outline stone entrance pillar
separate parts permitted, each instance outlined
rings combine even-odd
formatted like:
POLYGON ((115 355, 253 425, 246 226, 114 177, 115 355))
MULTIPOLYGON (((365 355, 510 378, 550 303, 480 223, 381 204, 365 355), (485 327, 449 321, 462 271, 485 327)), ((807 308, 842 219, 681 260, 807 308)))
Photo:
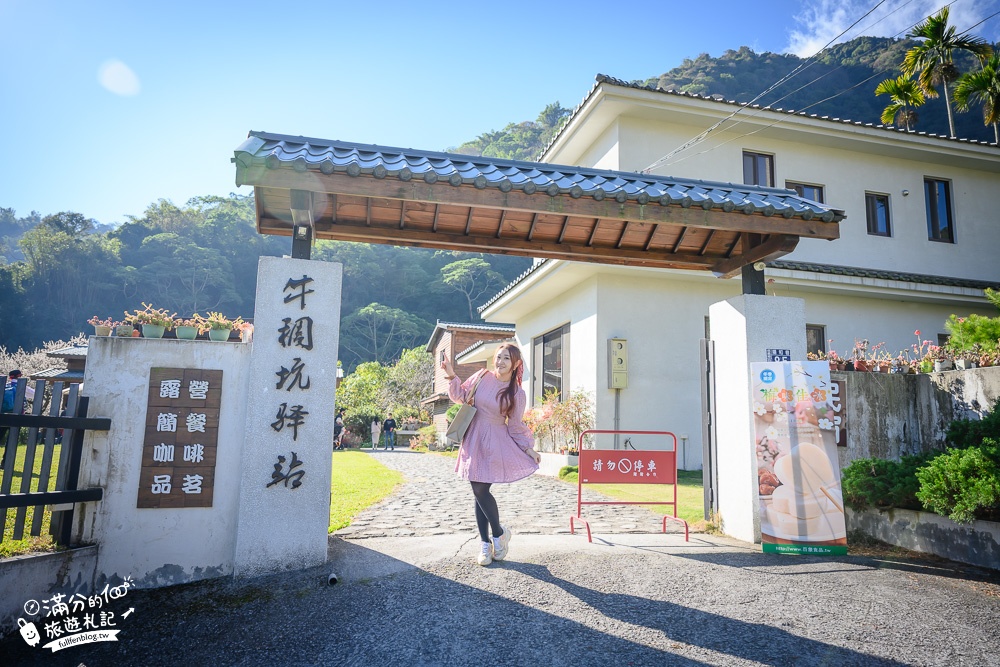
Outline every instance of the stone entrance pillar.
POLYGON ((717 501, 723 532, 739 539, 755 543, 760 541, 759 503, 753 430, 750 363, 767 361, 767 349, 788 349, 793 360, 806 359, 805 314, 804 299, 746 294, 711 305, 709 310, 711 336, 715 343, 715 373, 718 478, 717 501))
POLYGON ((262 257, 259 263, 251 365, 235 553, 235 575, 250 576, 320 565, 326 562, 330 508, 331 473, 342 280, 342 265, 299 259, 262 257))

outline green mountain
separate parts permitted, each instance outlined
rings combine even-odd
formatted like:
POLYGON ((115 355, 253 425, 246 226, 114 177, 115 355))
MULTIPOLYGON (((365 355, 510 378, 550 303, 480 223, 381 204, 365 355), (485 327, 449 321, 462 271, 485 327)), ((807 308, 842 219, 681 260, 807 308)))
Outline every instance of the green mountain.
MULTIPOLYGON (((889 103, 888 97, 875 95, 874 90, 882 80, 897 77, 905 54, 917 41, 874 37, 860 37, 824 50, 811 62, 790 54, 756 53, 748 47, 727 51, 718 58, 703 54, 657 77, 638 82, 660 88, 704 95, 720 95, 727 100, 748 102, 801 66, 801 71, 758 100, 756 104, 879 125, 881 112, 889 103)), ((917 109, 919 119, 913 130, 948 136, 948 126, 943 97, 938 96, 917 109)), ((971 110, 965 113, 955 113, 956 133, 959 137, 993 142, 993 130, 985 125, 980 110, 971 110)), ((956 53, 956 64, 962 73, 978 69, 973 55, 956 53)))

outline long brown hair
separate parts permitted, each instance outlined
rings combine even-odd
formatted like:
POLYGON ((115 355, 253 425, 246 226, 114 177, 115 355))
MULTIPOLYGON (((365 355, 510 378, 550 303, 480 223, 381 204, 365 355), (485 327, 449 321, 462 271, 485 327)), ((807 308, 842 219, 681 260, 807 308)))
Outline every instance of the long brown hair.
POLYGON ((515 345, 511 343, 503 343, 497 349, 494 358, 503 350, 507 349, 510 355, 512 368, 512 372, 509 384, 498 392, 497 396, 501 413, 504 417, 509 418, 514 408, 516 394, 520 390, 524 368, 523 365, 523 359, 519 348, 515 345))

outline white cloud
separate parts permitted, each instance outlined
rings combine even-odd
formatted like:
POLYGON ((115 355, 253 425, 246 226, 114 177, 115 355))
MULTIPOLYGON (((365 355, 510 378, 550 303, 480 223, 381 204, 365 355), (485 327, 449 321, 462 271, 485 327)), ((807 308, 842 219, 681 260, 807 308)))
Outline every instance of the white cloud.
POLYGON ((141 88, 139 79, 132 69, 119 60, 108 60, 101 65, 98 70, 98 80, 101 86, 114 94, 122 96, 133 96, 138 94, 141 88))
MULTIPOLYGON (((794 17, 799 27, 791 31, 786 51, 804 58, 813 55, 867 12, 875 3, 871 0, 804 0, 801 13, 794 17)), ((916 23, 937 12, 947 4, 946 0, 891 0, 882 5, 843 36, 836 43, 846 41, 862 35, 890 37, 902 37, 916 23)), ((950 6, 949 24, 955 26, 960 33, 1000 9, 1000 0, 977 1, 959 0, 950 6)), ((995 42, 1000 36, 1000 17, 994 17, 973 29, 973 34, 995 42)))

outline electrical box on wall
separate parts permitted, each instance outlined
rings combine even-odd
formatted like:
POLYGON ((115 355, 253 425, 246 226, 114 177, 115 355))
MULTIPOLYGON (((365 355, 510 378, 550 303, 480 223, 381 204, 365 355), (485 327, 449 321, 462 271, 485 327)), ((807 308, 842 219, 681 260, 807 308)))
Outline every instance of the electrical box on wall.
POLYGON ((608 340, 609 359, 608 370, 608 386, 612 389, 620 389, 627 388, 628 384, 628 344, 626 339, 614 338, 608 340))

